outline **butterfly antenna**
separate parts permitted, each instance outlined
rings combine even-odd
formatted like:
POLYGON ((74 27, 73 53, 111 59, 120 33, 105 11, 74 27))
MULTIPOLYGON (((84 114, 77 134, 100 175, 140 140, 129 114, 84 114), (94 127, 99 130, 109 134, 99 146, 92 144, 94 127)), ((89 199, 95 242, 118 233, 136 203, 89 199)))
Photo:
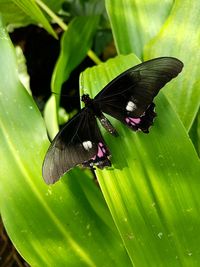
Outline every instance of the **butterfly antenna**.
POLYGON ((57 93, 53 91, 51 91, 52 94, 57 95, 69 97, 69 95, 68 95, 57 93))
POLYGON ((61 95, 55 92, 51 91, 51 93, 57 95, 61 95))
MULTIPOLYGON (((52 94, 54 94, 54 95, 64 96, 64 97, 67 97, 71 99, 71 98, 78 98, 77 96, 71 96, 66 94, 60 94, 60 93, 56 93, 56 92, 51 91, 52 94)), ((80 97, 79 98, 80 98, 80 97)))

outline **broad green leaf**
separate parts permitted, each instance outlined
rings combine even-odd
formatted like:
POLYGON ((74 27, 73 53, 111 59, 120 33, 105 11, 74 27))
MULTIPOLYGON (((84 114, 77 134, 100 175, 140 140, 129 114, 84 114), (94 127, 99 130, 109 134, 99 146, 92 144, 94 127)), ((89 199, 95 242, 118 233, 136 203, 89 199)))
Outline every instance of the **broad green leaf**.
POLYGON ((48 100, 46 103, 44 110, 44 117, 46 128, 47 128, 50 139, 53 140, 53 139, 58 132, 59 128, 58 123, 58 118, 56 108, 56 100, 55 95, 52 95, 48 100))
POLYGON ((36 0, 12 0, 14 4, 16 4, 26 15, 30 16, 33 20, 39 24, 41 24, 50 34, 56 38, 57 38, 57 36, 55 32, 49 23, 47 19, 43 13, 37 5, 35 1, 36 0))
POLYGON ((165 92, 168 98, 179 115, 186 129, 189 130, 200 107, 200 69, 199 65, 200 59, 200 55, 197 48, 200 46, 200 30, 199 26, 200 22, 200 3, 198 0, 190 1, 182 0, 184 1, 176 0, 171 13, 157 37, 151 41, 145 50, 145 58, 150 58, 162 55, 168 55, 177 57, 183 61, 185 66, 181 81, 180 79, 174 85, 176 90, 169 90, 165 92), (180 82, 182 86, 179 86, 180 82))
MULTIPOLYGON (((26 25, 34 22, 34 20, 19 7, 11 0, 0 0, 0 13, 2 13, 4 17, 5 22, 8 24, 13 24, 11 25, 15 27, 18 26, 26 26, 26 25)), ((43 0, 43 3, 47 5, 52 11, 57 12, 61 9, 61 4, 65 1, 63 0, 56 0, 58 1, 52 0, 43 0)))
POLYGON ((45 152, 49 144, 47 138, 43 120, 33 100, 19 81, 14 49, 4 28, 0 23, 0 62, 4 62, 0 66, 0 136, 1 141, 0 152, 1 163, 0 174, 0 212, 9 236, 20 253, 30 265, 39 267, 50 266, 60 267, 67 266, 131 266, 130 261, 103 199, 100 190, 85 172, 78 170, 73 170, 54 186, 48 187, 44 182, 41 176, 41 167, 45 152))
MULTIPOLYGON (((156 99, 156 111, 158 115, 148 135, 141 132, 133 132, 114 119, 109 118, 119 133, 120 137, 116 138, 105 132, 104 136, 112 154, 113 168, 105 170, 97 170, 98 180, 108 206, 125 245, 133 265, 145 267, 154 266, 182 266, 198 266, 200 259, 200 219, 199 215, 200 209, 199 201, 200 189, 199 179, 200 175, 200 166, 198 157, 186 132, 180 121, 161 91, 156 99)), ((84 92, 94 96, 99 91, 111 80, 123 71, 139 62, 132 54, 128 56, 120 56, 96 67, 87 69, 81 77, 81 84, 88 90, 84 92)), ((172 86, 175 81, 171 81, 172 86)), ((180 89, 177 85, 176 90, 180 89)))
POLYGON ((34 21, 22 11, 19 7, 14 4, 12 0, 0 0, 0 13, 3 15, 5 23, 8 24, 14 24, 15 26, 19 26, 23 25, 24 26, 34 21))
POLYGON ((59 57, 53 73, 51 85, 53 92, 60 94, 61 89, 63 82, 67 80, 71 72, 84 58, 87 54, 88 50, 91 48, 92 42, 93 37, 98 25, 99 20, 99 16, 81 16, 83 17, 78 17, 74 19, 69 25, 68 29, 63 35, 61 41, 61 49, 59 57))
POLYGON ((153 37, 157 34, 168 15, 172 5, 174 1, 170 0, 161 1, 157 0, 117 0, 119 1, 105 0, 106 7, 112 28, 113 33, 118 53, 127 54, 133 52, 141 58, 142 56, 144 45, 153 37))

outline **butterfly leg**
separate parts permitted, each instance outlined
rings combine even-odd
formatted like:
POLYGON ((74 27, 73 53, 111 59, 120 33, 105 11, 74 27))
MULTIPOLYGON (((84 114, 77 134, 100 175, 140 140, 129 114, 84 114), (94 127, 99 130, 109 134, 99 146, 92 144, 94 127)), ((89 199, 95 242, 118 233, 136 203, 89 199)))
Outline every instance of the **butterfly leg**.
POLYGON ((118 136, 118 134, 116 130, 110 122, 103 114, 102 112, 101 114, 98 118, 101 124, 108 132, 114 136, 118 136))

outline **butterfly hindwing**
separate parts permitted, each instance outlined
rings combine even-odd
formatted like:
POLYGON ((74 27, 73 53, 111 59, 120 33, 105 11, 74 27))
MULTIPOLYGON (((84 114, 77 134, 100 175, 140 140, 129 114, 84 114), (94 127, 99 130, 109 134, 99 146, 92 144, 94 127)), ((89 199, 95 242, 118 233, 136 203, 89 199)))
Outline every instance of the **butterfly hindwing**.
POLYGON ((182 62, 175 58, 169 57, 161 57, 163 58, 158 58, 147 61, 127 70, 109 83, 94 99, 94 103, 104 112, 121 121, 134 130, 140 129, 148 133, 148 128, 152 123, 155 116, 153 100, 163 86, 181 72, 183 66, 182 62))
POLYGON ((76 165, 81 164, 88 167, 92 164, 94 160, 98 163, 102 158, 106 160, 109 153, 107 149, 104 141, 97 124, 96 119, 93 113, 88 108, 84 108, 64 126, 62 130, 57 134, 47 152, 43 165, 43 176, 47 184, 51 184, 55 182, 66 172, 76 165), (104 150, 107 153, 101 153, 99 146, 99 144, 105 146, 104 150))

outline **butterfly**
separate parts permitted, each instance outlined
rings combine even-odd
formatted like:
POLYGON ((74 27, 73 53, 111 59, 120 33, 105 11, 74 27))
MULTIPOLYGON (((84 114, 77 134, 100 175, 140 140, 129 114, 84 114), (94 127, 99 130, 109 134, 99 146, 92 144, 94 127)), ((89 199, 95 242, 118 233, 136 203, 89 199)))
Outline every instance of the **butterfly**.
POLYGON ((84 94, 81 99, 86 106, 77 113, 72 119, 67 122, 65 126, 61 129, 53 140, 46 154, 43 164, 43 178, 47 184, 55 183, 62 175, 77 165, 81 165, 85 167, 93 168, 95 166, 101 169, 112 165, 110 159, 111 154, 105 142, 98 126, 96 118, 100 121, 101 125, 111 134, 116 137, 118 134, 116 130, 105 116, 104 113, 108 114, 116 119, 120 121, 134 131, 140 130, 145 133, 149 133, 149 128, 153 123, 156 114, 154 110, 155 106, 153 100, 163 86, 180 73, 183 67, 183 63, 178 59, 171 57, 160 57, 144 62, 129 69, 118 76, 109 83, 91 100, 88 94, 84 94))

